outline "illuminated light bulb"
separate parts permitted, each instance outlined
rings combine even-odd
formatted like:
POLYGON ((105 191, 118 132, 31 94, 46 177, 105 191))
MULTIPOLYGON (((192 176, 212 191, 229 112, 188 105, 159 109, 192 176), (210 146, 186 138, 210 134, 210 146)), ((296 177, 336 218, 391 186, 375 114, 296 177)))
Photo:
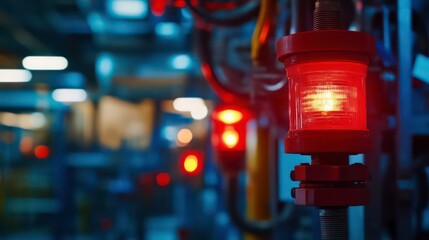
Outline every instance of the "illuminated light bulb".
POLYGON ((177 134, 177 141, 181 144, 185 145, 189 144, 192 140, 193 139, 193 135, 191 131, 189 129, 185 128, 183 129, 181 129, 177 134))
POLYGON ((344 101, 347 100, 345 96, 339 91, 335 91, 327 90, 325 91, 317 91, 317 93, 313 94, 309 94, 309 95, 303 98, 304 103, 303 104, 303 110, 308 112, 313 111, 341 111, 341 106, 344 101))
POLYGON ((238 122, 243 119, 243 115, 241 112, 234 110, 229 109, 227 110, 221 111, 218 115, 219 120, 226 124, 233 124, 238 122))
POLYGON ((225 130, 222 135, 222 140, 225 145, 229 148, 233 148, 238 145, 239 139, 239 135, 237 131, 236 132, 233 128, 229 128, 225 130))
POLYGON ((183 165, 186 172, 191 173, 196 171, 198 167, 198 158, 194 155, 190 155, 185 158, 184 163, 183 165))
POLYGON ((291 114, 290 119, 290 130, 342 129, 355 130, 362 130, 366 129, 366 116, 365 81, 367 66, 361 63, 347 62, 318 62, 316 63, 304 63, 288 66, 287 74, 289 81, 290 89, 294 89, 290 94, 289 110, 291 114))

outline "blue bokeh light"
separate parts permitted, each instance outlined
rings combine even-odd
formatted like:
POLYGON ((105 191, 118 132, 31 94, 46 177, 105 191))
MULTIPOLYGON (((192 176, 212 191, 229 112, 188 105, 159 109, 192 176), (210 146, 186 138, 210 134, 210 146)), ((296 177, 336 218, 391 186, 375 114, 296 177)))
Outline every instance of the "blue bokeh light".
POLYGON ((145 0, 110 0, 109 2, 108 0, 107 10, 108 14, 113 17, 121 18, 138 19, 144 18, 147 16, 148 12, 148 2, 145 0))
POLYGON ((189 55, 183 54, 179 54, 181 55, 174 56, 172 59, 172 66, 174 69, 183 70, 188 69, 191 67, 192 63, 192 61, 189 55))

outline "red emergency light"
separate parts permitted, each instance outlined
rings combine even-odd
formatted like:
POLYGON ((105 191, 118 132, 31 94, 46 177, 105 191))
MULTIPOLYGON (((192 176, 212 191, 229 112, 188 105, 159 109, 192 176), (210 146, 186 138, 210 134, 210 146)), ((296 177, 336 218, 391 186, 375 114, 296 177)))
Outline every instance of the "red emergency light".
POLYGON ((281 38, 278 42, 277 47, 278 59, 284 63, 289 86, 289 131, 286 141, 286 151, 293 153, 333 152, 359 153, 369 150, 369 134, 366 124, 366 96, 365 81, 367 69, 370 60, 375 53, 374 42, 371 36, 364 33, 338 30, 324 30, 298 33, 281 38))
POLYGON ((246 147, 247 123, 250 118, 250 113, 245 109, 241 107, 235 106, 221 105, 214 110, 211 116, 213 122, 212 135, 211 140, 216 157, 221 169, 228 171, 239 171, 244 169, 244 162, 246 147))
POLYGON ((370 151, 371 143, 366 123, 366 92, 365 81, 368 65, 371 59, 375 54, 375 45, 372 37, 364 33, 339 30, 320 30, 298 33, 281 38, 277 44, 278 59, 284 63, 289 86, 289 131, 285 141, 285 152, 311 155, 312 161, 310 165, 297 165, 291 175, 292 180, 300 181, 300 187, 292 190, 297 204, 317 206, 321 207, 363 205, 369 201, 369 192, 365 182, 369 180, 369 172, 366 166, 359 164, 349 165, 349 155, 370 151))

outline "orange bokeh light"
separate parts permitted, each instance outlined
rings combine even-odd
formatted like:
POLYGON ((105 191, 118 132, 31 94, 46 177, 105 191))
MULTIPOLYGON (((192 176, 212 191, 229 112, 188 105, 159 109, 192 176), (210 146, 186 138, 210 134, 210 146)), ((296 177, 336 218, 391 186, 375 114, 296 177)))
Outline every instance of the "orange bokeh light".
POLYGON ((192 140, 193 139, 193 135, 192 133, 189 129, 185 128, 182 128, 177 134, 177 140, 180 144, 185 145, 189 144, 192 140))

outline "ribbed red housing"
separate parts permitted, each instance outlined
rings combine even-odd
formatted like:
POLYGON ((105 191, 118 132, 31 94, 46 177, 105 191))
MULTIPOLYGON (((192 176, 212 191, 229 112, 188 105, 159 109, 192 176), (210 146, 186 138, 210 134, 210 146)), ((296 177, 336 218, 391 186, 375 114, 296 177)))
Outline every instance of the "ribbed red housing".
POLYGON ((362 63, 334 61, 302 63, 286 67, 287 77, 289 84, 290 131, 297 130, 330 130, 334 129, 357 130, 366 130, 366 108, 365 81, 367 66, 362 63))
POLYGON ((334 152, 349 153, 357 153, 369 151, 371 147, 369 133, 366 123, 366 92, 365 81, 368 65, 375 53, 375 40, 367 33, 338 30, 322 30, 320 31, 302 32, 283 37, 277 43, 277 55, 279 60, 284 63, 289 86, 289 114, 290 118, 289 131, 286 138, 285 145, 286 152, 306 154, 334 152))

